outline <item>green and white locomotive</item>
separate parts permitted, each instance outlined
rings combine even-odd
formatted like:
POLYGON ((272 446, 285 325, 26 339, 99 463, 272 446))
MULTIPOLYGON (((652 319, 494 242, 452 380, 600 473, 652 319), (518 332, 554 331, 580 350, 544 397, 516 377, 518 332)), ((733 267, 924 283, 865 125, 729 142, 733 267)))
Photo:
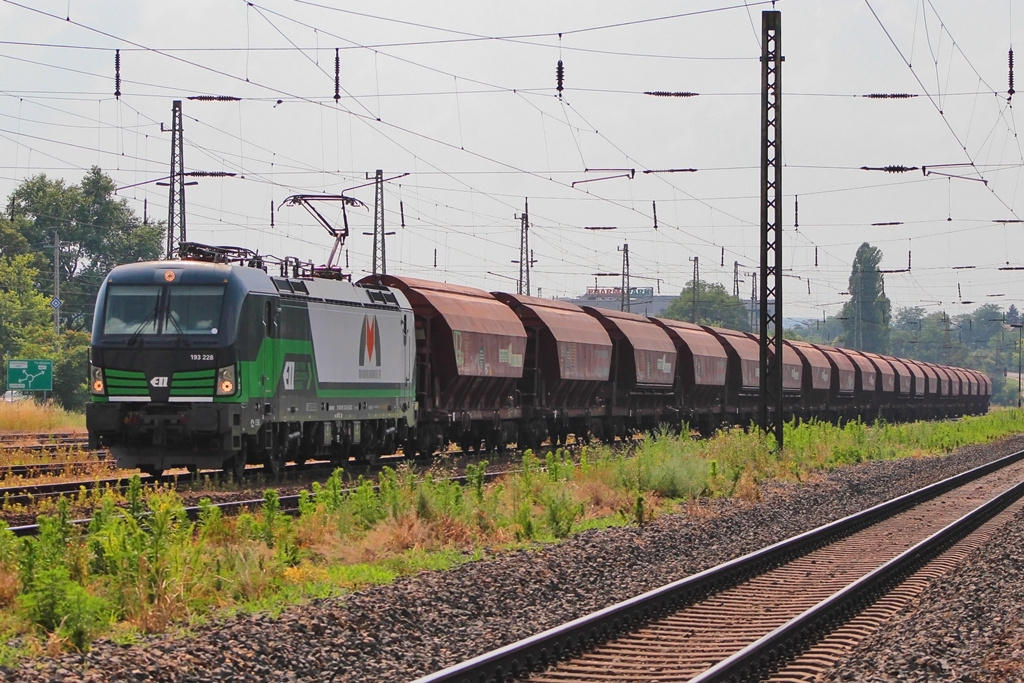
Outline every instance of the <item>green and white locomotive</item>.
POLYGON ((108 447, 121 466, 156 474, 170 468, 226 468, 240 476, 247 463, 262 463, 276 474, 286 462, 325 457, 340 463, 352 456, 367 462, 394 451, 411 437, 415 422, 415 335, 412 309, 403 293, 389 287, 352 283, 338 274, 287 259, 279 264, 280 275, 269 275, 267 262, 247 250, 192 245, 189 259, 120 265, 107 275, 97 298, 91 344, 90 383, 93 400, 86 409, 91 447, 108 447))

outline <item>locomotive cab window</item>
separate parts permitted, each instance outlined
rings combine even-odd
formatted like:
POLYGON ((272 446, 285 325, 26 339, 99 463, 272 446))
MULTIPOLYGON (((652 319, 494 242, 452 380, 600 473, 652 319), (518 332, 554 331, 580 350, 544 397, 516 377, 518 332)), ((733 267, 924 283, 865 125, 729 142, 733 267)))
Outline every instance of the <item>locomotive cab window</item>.
POLYGON ((176 285, 166 287, 147 285, 113 285, 108 288, 104 317, 103 335, 215 335, 219 333, 224 286, 176 285))
POLYGON ((103 334, 155 334, 157 329, 160 300, 161 286, 125 286, 109 286, 107 295, 103 334))
POLYGON ((163 328, 163 334, 217 334, 218 330, 224 291, 223 287, 213 286, 178 286, 168 287, 168 301, 166 319, 163 328))

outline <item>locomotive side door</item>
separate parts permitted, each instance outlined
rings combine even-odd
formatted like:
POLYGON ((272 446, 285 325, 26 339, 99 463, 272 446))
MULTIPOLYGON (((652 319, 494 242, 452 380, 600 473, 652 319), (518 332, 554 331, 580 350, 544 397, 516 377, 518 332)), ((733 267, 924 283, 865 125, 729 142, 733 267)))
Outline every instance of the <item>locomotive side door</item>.
POLYGON ((262 351, 262 368, 261 373, 262 395, 265 404, 275 396, 279 380, 280 369, 278 359, 279 355, 277 308, 275 300, 269 298, 264 302, 263 313, 263 321, 264 337, 262 351))

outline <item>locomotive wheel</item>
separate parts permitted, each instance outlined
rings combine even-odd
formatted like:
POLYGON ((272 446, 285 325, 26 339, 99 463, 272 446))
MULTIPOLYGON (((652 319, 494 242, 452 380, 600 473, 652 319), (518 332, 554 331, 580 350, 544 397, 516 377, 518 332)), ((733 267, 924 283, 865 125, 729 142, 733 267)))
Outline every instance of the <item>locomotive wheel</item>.
POLYGON ((248 455, 247 440, 243 439, 242 444, 240 449, 233 457, 225 463, 223 470, 226 475, 233 476, 235 481, 240 481, 244 478, 248 455))
POLYGON ((274 478, 278 478, 282 473, 285 462, 283 454, 279 450, 275 448, 264 458, 264 465, 274 478))
POLYGON ((346 439, 346 441, 332 445, 330 455, 331 464, 335 467, 341 467, 348 463, 351 452, 351 444, 346 439))
POLYGON ((158 478, 162 476, 164 469, 154 466, 150 466, 139 466, 138 469, 144 474, 149 475, 154 478, 158 478))
POLYGON ((272 440, 270 448, 266 451, 263 461, 264 466, 274 478, 279 478, 284 468, 287 449, 287 445, 280 443, 281 438, 287 438, 287 427, 279 426, 278 431, 272 440))

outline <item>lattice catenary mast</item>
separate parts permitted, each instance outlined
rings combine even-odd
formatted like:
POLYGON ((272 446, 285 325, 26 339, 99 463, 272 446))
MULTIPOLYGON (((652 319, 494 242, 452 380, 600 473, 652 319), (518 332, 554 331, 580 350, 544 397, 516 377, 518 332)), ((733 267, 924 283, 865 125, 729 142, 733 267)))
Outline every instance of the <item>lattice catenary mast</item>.
POLYGON ((781 11, 771 10, 762 12, 762 139, 761 162, 760 319, 760 393, 759 420, 761 429, 774 438, 777 449, 783 448, 783 321, 782 198, 782 40, 781 11))

